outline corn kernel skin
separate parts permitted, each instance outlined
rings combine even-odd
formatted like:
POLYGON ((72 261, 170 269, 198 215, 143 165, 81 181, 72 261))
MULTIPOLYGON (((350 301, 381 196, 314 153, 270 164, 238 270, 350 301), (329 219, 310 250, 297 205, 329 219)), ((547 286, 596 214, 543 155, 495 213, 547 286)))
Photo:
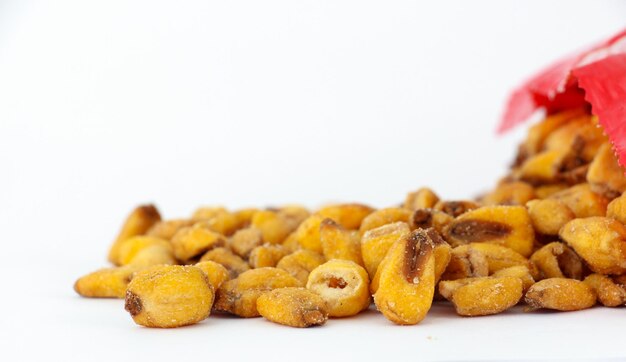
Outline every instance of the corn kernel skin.
POLYGON ((218 233, 198 224, 194 224, 194 226, 182 228, 174 235, 171 241, 175 257, 182 261, 188 261, 203 254, 207 251, 217 247, 221 247, 225 245, 226 241, 223 235, 218 233))
POLYGON ((546 235, 557 235, 563 225, 575 218, 575 214, 564 204, 558 200, 554 199, 547 199, 543 200, 534 200, 526 203, 533 227, 537 232, 546 235))
POLYGON ((326 261, 323 255, 310 250, 306 250, 302 249, 294 252, 282 258, 275 267, 286 271, 300 281, 304 286, 308 279, 310 272, 326 261))
POLYGON ((154 205, 141 205, 133 210, 126 220, 121 230, 109 251, 108 260, 115 265, 120 265, 119 256, 119 249, 125 240, 134 236, 143 235, 155 224, 161 220, 161 217, 158 211, 154 205))
POLYGON ((370 304, 369 281, 367 273, 363 267, 351 261, 345 260, 333 259, 315 268, 309 275, 306 288, 321 296, 327 304, 328 308, 328 315, 331 317, 346 317, 355 315, 368 308, 370 304))
POLYGON ((416 324, 423 320, 431 306, 433 300, 435 284, 435 258, 433 252, 434 245, 425 230, 418 229, 398 241, 392 246, 379 267, 378 287, 374 297, 375 304, 380 312, 388 319, 396 324, 407 325, 416 324))
POLYGON ((439 293, 454 304, 457 314, 464 316, 481 316, 501 313, 517 304, 523 295, 523 284, 522 280, 516 277, 504 276, 498 277, 487 277, 464 279, 449 281, 442 281, 439 285, 439 293))
POLYGON ((363 235, 368 231, 379 227, 385 225, 397 222, 401 222, 408 223, 412 215, 412 211, 408 209, 402 208, 383 208, 385 209, 380 209, 373 212, 364 218, 359 229, 360 234, 363 235))
POLYGON ((97 298, 124 298, 127 287, 133 276, 140 268, 129 265, 119 267, 107 268, 101 269, 81 277, 74 283, 74 290, 80 295, 84 297, 97 298))
POLYGON ((250 269, 249 264, 244 260, 230 251, 229 249, 223 247, 219 247, 209 251, 201 257, 200 262, 207 261, 213 261, 222 265, 228 270, 230 279, 234 279, 240 274, 250 269))
POLYGON ((236 278, 223 283, 218 290, 214 307, 216 310, 230 313, 245 318, 259 317, 260 315, 257 309, 257 299, 263 294, 274 289, 289 287, 301 287, 301 282, 282 269, 267 267, 249 270, 243 273, 236 278))
POLYGON ((209 283, 212 287, 214 291, 217 291, 220 286, 231 277, 227 269, 222 265, 216 262, 211 261, 207 260, 208 261, 202 261, 194 265, 199 269, 204 272, 207 277, 209 283))
POLYGON ((336 259, 349 260, 363 266, 363 260, 361 254, 361 246, 360 237, 357 231, 350 231, 331 219, 327 218, 322 221, 320 228, 320 239, 324 256, 327 260, 336 259))
POLYGON ((533 254, 530 259, 532 263, 536 266, 539 272, 540 279, 553 278, 557 277, 560 278, 582 279, 583 267, 582 261, 578 255, 568 247, 562 243, 558 242, 552 242, 542 247, 533 254))
POLYGON ((282 258, 288 254, 288 251, 280 245, 276 244, 267 244, 254 248, 250 254, 248 262, 252 268, 271 267, 275 267, 282 258))
POLYGON ((317 211, 317 214, 322 217, 331 219, 346 229, 351 230, 358 230, 365 217, 374 212, 374 209, 366 205, 353 203, 351 204, 343 204, 331 205, 324 207, 317 211))
POLYGON ((595 293, 599 302, 606 307, 615 307, 623 305, 626 303, 626 290, 624 287, 617 284, 609 277, 599 274, 591 274, 585 278, 583 282, 587 284, 595 293))
POLYGON ((624 175, 624 170, 620 166, 610 143, 606 142, 600 148, 590 165, 587 175, 587 180, 591 186, 592 190, 607 197, 612 198, 616 197, 626 191, 626 178, 624 175))
POLYGON ((429 188, 421 188, 416 191, 407 194, 404 204, 404 208, 414 210, 425 208, 433 208, 439 200, 439 198, 435 192, 429 188))
POLYGON ((370 278, 373 279, 381 261, 383 260, 389 249, 396 241, 410 233, 410 230, 408 226, 405 222, 397 222, 385 225, 369 230, 363 235, 361 241, 361 251, 364 264, 370 278))
POLYGON ((543 308, 564 311, 572 311, 590 308, 596 303, 596 296, 592 289, 586 284, 578 280, 561 278, 549 278, 540 281, 532 285, 527 292, 525 296, 526 303, 533 309, 543 308))
POLYGON ((325 301, 318 295, 304 288, 289 287, 272 290, 261 295, 257 300, 257 309, 262 316, 272 322, 288 326, 302 328, 323 325, 328 318, 328 309, 325 301))
POLYGON ((575 219, 566 224, 560 231, 560 237, 582 258, 583 258, 592 271, 601 274, 621 274, 626 273, 626 227, 618 221, 609 218, 601 217, 591 217, 587 218, 575 219))
POLYGON ((125 308, 131 315, 135 323, 146 327, 169 328, 178 327, 197 323, 207 318, 210 313, 214 298, 214 292, 205 275, 200 269, 193 266, 173 266, 154 266, 138 272, 128 286, 125 301, 125 308))

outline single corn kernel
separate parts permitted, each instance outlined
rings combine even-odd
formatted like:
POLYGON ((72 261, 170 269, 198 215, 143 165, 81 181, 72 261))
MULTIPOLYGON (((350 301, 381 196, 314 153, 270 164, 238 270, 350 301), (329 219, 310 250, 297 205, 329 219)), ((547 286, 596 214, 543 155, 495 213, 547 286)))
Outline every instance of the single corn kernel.
POLYGON ((301 223, 295 231, 287 239, 293 238, 303 249, 311 250, 318 253, 323 253, 320 238, 320 231, 321 223, 324 219, 324 217, 317 214, 313 214, 301 223))
POLYGON ((222 265, 228 270, 230 279, 234 279, 240 274, 250 269, 249 264, 244 260, 232 252, 228 249, 223 247, 219 247, 211 250, 205 254, 201 257, 200 262, 205 261, 213 261, 222 265))
POLYGON ((599 274, 591 274, 584 279, 584 281, 596 294, 599 302, 608 307, 614 307, 626 304, 626 289, 616 283, 609 277, 599 274))
POLYGON ((229 280, 229 271, 222 265, 218 263, 208 260, 195 264, 196 267, 203 271, 206 275, 209 283, 212 287, 214 291, 217 291, 220 286, 226 281, 229 280))
POLYGON ((552 242, 544 246, 531 255, 530 261, 538 268, 540 279, 553 278, 569 278, 578 280, 582 279, 583 265, 579 256, 571 249, 562 243, 558 242, 552 242))
POLYGON ((606 216, 614 219, 622 223, 622 224, 626 224, 626 194, 622 194, 621 196, 613 200, 608 204, 606 216))
POLYGON ((311 215, 309 210, 303 206, 299 205, 286 205, 278 208, 278 213, 288 221, 294 228, 301 223, 307 218, 311 215))
POLYGON ((239 230, 231 237, 229 245, 233 252, 243 258, 248 258, 252 250, 257 247, 262 245, 263 243, 262 235, 260 231, 254 228, 245 228, 239 230))
POLYGON ((161 220, 161 217, 158 211, 154 205, 143 205, 134 209, 132 213, 127 218, 121 230, 109 251, 108 260, 115 265, 120 265, 119 256, 119 249, 124 241, 132 237, 145 234, 151 227, 161 220))
POLYGON ((563 183, 564 184, 558 184, 538 185, 535 189, 535 194, 538 199, 544 199, 549 197, 555 194, 568 188, 569 187, 568 185, 563 183))
POLYGON ((451 257, 445 271, 441 277, 442 280, 453 280, 477 277, 484 277, 489 275, 489 263, 484 253, 468 245, 462 245, 451 250, 451 257))
POLYGON ((534 241, 534 231, 532 227, 530 218, 525 207, 521 206, 486 206, 473 210, 469 211, 458 217, 445 228, 444 237, 452 246, 456 246, 476 242, 485 242, 504 246, 512 249, 527 258, 532 253, 534 241))
POLYGON ((260 316, 257 306, 257 299, 264 293, 275 289, 289 287, 297 287, 301 286, 301 282, 282 269, 267 267, 249 270, 241 274, 235 279, 230 280, 222 284, 218 290, 214 308, 219 311, 228 312, 235 315, 248 318, 260 316))
POLYGON ((295 232, 292 232, 285 240, 281 245, 287 250, 288 250, 290 254, 298 250, 302 249, 302 248, 299 242, 295 236, 295 232))
POLYGON ((207 318, 210 313, 214 298, 214 292, 206 276, 200 269, 193 266, 155 266, 138 272, 128 286, 125 299, 125 308, 131 315, 136 324, 148 327, 169 328, 184 326, 197 323, 207 318))
POLYGON ((170 220, 160 221, 156 223, 147 231, 145 235, 148 236, 155 237, 166 240, 170 241, 177 231, 184 227, 192 226, 195 222, 194 220, 186 219, 176 219, 170 220))
POLYGON ((334 259, 327 262, 317 267, 310 274, 306 286, 310 290, 321 296, 328 305, 329 316, 334 317, 345 317, 355 315, 368 308, 370 303, 369 284, 369 279, 367 273, 363 267, 351 261, 334 259))
POLYGON ((557 235, 562 226, 571 220, 575 218, 575 214, 564 204, 558 200, 554 199, 546 199, 542 200, 533 200, 527 203, 528 212, 530 216, 532 224, 536 232, 546 235, 557 235))
POLYGON ((260 296, 257 300, 257 309, 261 316, 273 322, 284 325, 301 328, 322 325, 328 320, 328 308, 325 301, 318 295, 305 288, 288 287, 286 288, 275 289, 260 296))
POLYGON ((194 226, 182 228, 175 234, 171 241, 175 257, 182 261, 189 261, 199 256, 212 249, 224 246, 226 243, 224 236, 210 229, 198 224, 194 224, 194 226))
POLYGON ((286 271, 300 281, 303 285, 307 282, 310 272, 326 261, 323 255, 310 250, 304 250, 306 249, 296 251, 282 258, 275 267, 286 271))
POLYGON ((174 256, 170 245, 165 246, 163 245, 153 245, 142 249, 132 258, 129 264, 134 266, 145 267, 156 265, 175 265, 179 263, 174 256))
POLYGON ((285 248, 280 245, 268 244, 254 248, 250 254, 249 259, 249 263, 252 268, 271 267, 275 267, 280 260, 288 254, 288 252, 285 248))
POLYGON ((563 111, 547 117, 545 119, 529 128, 526 140, 523 142, 526 149, 531 155, 539 152, 543 149, 545 141, 554 131, 573 119, 576 119, 586 115, 586 111, 581 108, 571 110, 563 111))
POLYGON ((404 204, 404 208, 412 210, 433 208, 435 204, 439 201, 439 198, 434 191, 429 188, 421 188, 414 192, 409 193, 406 197, 404 204))
POLYGON ((345 204, 331 205, 324 207, 316 213, 324 218, 329 218, 335 221, 343 227, 349 230, 358 230, 365 217, 374 212, 374 209, 366 205, 353 203, 354 204, 345 204))
POLYGON ((522 281, 523 289, 524 294, 535 282, 535 280, 530 270, 527 266, 519 265, 513 266, 507 268, 501 269, 497 271, 490 276, 495 277, 514 277, 518 278, 522 281))
POLYGON ((602 274, 619 274, 626 273, 626 227, 618 221, 609 218, 601 217, 591 217, 589 218, 575 219, 566 224, 561 230, 559 235, 580 257, 584 259, 592 271, 602 274))
POLYGON ((454 219, 452 216, 444 212, 433 209, 422 208, 415 210, 411 218, 409 223, 411 230, 420 228, 425 229, 432 227, 439 233, 443 233, 446 226, 451 223, 454 219))
POLYGON ((130 265, 125 266, 101 269, 81 277, 74 283, 74 290, 80 295, 84 297, 99 298, 124 298, 127 287, 133 276, 140 268, 130 265))
POLYGON ((465 200, 455 200, 451 201, 439 201, 434 207, 435 210, 443 212, 455 218, 471 210, 479 208, 480 206, 479 204, 473 201, 465 200))
POLYGON ((126 265, 132 263, 137 254, 148 247, 159 246, 167 250, 171 253, 172 247, 170 243, 166 240, 154 237, 146 236, 136 236, 128 239, 121 243, 118 250, 118 260, 121 265, 126 265))
POLYGON ((361 254, 361 247, 360 236, 358 232, 345 229, 345 228, 333 220, 328 218, 322 221, 320 228, 320 239, 324 256, 327 260, 336 259, 349 260, 363 266, 363 262, 361 254))
POLYGON ((482 199, 482 203, 486 205, 524 205, 529 201, 536 198, 533 187, 528 183, 520 181, 514 181, 510 182, 505 182, 501 183, 490 193, 483 198, 482 199))
POLYGON ((239 225, 239 228, 246 228, 250 226, 252 218, 256 212, 260 211, 259 209, 255 208, 244 208, 233 212, 233 214, 237 220, 237 224, 239 225))
POLYGON ((549 198, 559 200, 564 204, 574 213, 577 218, 583 218, 595 216, 604 216, 606 213, 607 205, 609 200, 605 197, 592 191, 592 190, 589 184, 580 184, 556 193, 550 196, 549 198))
POLYGON ((254 214, 251 221, 251 226, 259 230, 263 237, 264 242, 275 244, 279 244, 283 242, 290 233, 295 230, 297 224, 286 216, 277 211, 271 211, 267 210, 265 211, 259 211, 254 214))
POLYGON ((363 219, 359 231, 362 236, 368 231, 379 227, 385 225, 397 222, 401 222, 408 223, 410 218, 412 215, 412 211, 408 209, 402 208, 384 208, 373 212, 363 219))
POLYGON ((528 158, 521 166, 519 170, 519 177, 520 179, 533 184, 552 183, 559 180, 560 170, 564 160, 568 154, 568 151, 558 150, 546 150, 528 158))
POLYGON ((228 236, 232 235, 235 231, 241 227, 240 221, 236 215, 223 208, 220 207, 216 208, 202 208, 197 210, 192 218, 197 221, 197 224, 205 228, 213 231, 222 235, 228 236))
POLYGON ((596 192, 604 195, 610 198, 616 197, 626 191, 626 178, 624 175, 624 169, 620 166, 610 143, 606 142, 599 150, 597 154, 591 163, 587 175, 587 180, 591 186, 592 190, 596 192))
MULTIPOLYGON (((511 249, 500 245, 485 243, 471 243, 469 244, 459 246, 453 249, 453 254, 457 257, 468 259, 467 256, 471 255, 471 252, 478 253, 484 256, 488 269, 488 276, 502 269, 514 266, 526 266, 533 272, 530 262, 525 257, 511 249)), ((478 261, 482 258, 474 256, 478 261)), ((471 264, 476 268, 477 263, 471 264)), ((475 276, 486 276, 484 275, 473 275, 475 276)), ((465 277, 471 277, 472 275, 469 275, 465 277)), ((484 269, 477 269, 481 271, 484 269)))
POLYGON ((435 258, 433 252, 434 245, 426 230, 418 229, 396 242, 390 249, 378 269, 378 287, 373 299, 379 311, 388 319, 396 324, 409 325, 416 324, 423 320, 431 306, 433 300, 435 285, 435 258))
POLYGON ((486 277, 465 279, 450 281, 443 281, 439 283, 439 291, 442 296, 452 302, 457 313, 462 316, 480 316, 498 314, 512 307, 518 303, 523 294, 523 284, 522 280, 516 277, 504 276, 498 277, 486 277))
POLYGON ((571 120, 548 135, 545 141, 545 149, 568 151, 576 148, 577 157, 581 158, 581 162, 590 162, 597 153, 602 144, 608 141, 602 129, 598 126, 592 117, 588 115, 584 115, 571 120))
POLYGON ((525 296, 525 301, 531 309, 537 309, 541 308, 552 309, 562 311, 572 311, 590 308, 596 303, 596 296, 592 289, 586 284, 578 280, 561 278, 549 278, 540 281, 532 285, 527 292, 525 296))
POLYGON ((410 233, 410 230, 408 226, 405 222, 396 222, 366 231, 361 240, 361 249, 364 265, 370 278, 374 278, 377 268, 389 249, 396 241, 410 233))

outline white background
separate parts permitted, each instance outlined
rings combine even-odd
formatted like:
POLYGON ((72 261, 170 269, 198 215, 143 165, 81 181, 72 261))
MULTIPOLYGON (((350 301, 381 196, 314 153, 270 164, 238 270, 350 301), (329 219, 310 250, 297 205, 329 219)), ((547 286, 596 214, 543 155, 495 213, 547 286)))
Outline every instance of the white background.
POLYGON ((296 331, 259 320, 212 318, 197 326, 174 330, 152 330, 136 327, 122 308, 122 301, 81 300, 70 289, 76 277, 104 265, 106 250, 127 212, 138 203, 154 201, 166 217, 184 216, 202 204, 222 204, 230 207, 275 205, 297 202, 313 207, 329 201, 359 201, 382 207, 399 202, 409 190, 428 184, 446 198, 470 197, 494 184, 512 158, 523 129, 498 139, 494 132, 508 92, 529 75, 559 57, 626 27, 626 1, 434 1, 128 1, 44 1, 4 0, 0 2, 0 241, 2 248, 0 344, 0 359, 101 360, 196 359, 319 360, 341 356, 354 359, 458 359, 578 358, 623 356, 624 310, 596 309, 587 312, 522 314, 470 319, 457 318, 447 307, 439 307, 418 327, 395 327, 373 311, 360 318, 332 320, 323 328, 296 331))

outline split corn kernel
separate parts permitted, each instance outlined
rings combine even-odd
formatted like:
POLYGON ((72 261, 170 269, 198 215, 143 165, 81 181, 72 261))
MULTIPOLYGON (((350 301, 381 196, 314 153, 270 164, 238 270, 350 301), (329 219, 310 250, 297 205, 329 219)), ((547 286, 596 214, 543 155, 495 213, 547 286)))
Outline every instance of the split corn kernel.
POLYGON ((481 316, 501 313, 517 304, 523 295, 523 283, 520 278, 508 276, 501 276, 497 277, 487 277, 464 279, 449 281, 442 281, 439 285, 439 290, 440 294, 453 303, 457 314, 464 316, 481 316))
POLYGON ((161 217, 158 211, 154 205, 141 205, 134 209, 127 218, 121 230, 109 251, 108 260, 115 265, 120 265, 119 254, 119 249, 124 241, 132 237, 145 234, 151 227, 161 220, 161 217))
POLYGON ((361 251, 364 264, 370 278, 374 278, 377 269, 381 261, 383 260, 389 249, 396 241, 409 234, 410 232, 409 226, 404 222, 396 222, 390 224, 384 225, 374 229, 369 230, 362 236, 361 243, 361 251))
POLYGON ((78 294, 84 297, 99 298, 124 298, 127 287, 134 275, 140 268, 129 265, 125 266, 108 268, 101 269, 81 277, 75 282, 74 289, 78 294))
POLYGON ((401 222, 408 223, 410 218, 412 215, 412 211, 408 209, 402 208, 383 208, 385 209, 380 209, 373 212, 363 219, 359 230, 361 235, 363 235, 368 231, 379 227, 385 225, 397 222, 401 222))
POLYGON ((282 269, 268 267, 249 270, 241 274, 236 278, 223 283, 218 290, 214 308, 219 311, 227 312, 242 317, 250 318, 260 316, 257 306, 257 299, 264 293, 275 289, 289 287, 297 287, 301 286, 301 282, 282 269))
POLYGON ((217 247, 221 247, 225 245, 226 241, 223 235, 199 224, 194 224, 193 226, 181 228, 172 238, 171 243, 176 258, 183 261, 188 261, 201 255, 207 251, 217 247))
POLYGON ((409 325, 416 324, 423 320, 431 306, 433 300, 435 284, 435 260, 433 252, 434 244, 424 229, 418 229, 399 240, 392 246, 379 267, 378 287, 374 296, 375 303, 379 311, 388 319, 397 324, 409 325))
POLYGON ((587 182, 591 185, 591 189, 596 192, 611 198, 621 195, 626 189, 626 177, 623 170, 620 166, 610 143, 607 142, 602 145, 589 167, 587 175, 587 182))
POLYGON ((282 258, 275 267, 286 271, 300 281, 304 286, 308 279, 310 272, 325 262, 327 262, 323 255, 310 250, 298 250, 282 258))
POLYGON ((218 263, 225 267, 228 270, 230 279, 236 278, 240 274, 250 269, 249 264, 244 260, 230 251, 229 249, 223 247, 219 247, 211 250, 205 254, 201 257, 200 261, 213 261, 218 263))
POLYGON ((204 272, 207 277, 209 283, 212 287, 214 291, 217 291, 220 286, 226 281, 229 280, 230 276, 229 271, 222 265, 216 262, 205 260, 194 265, 204 272))
POLYGON ((272 290, 263 294, 257 299, 257 309, 260 315, 272 322, 293 327, 298 327, 302 328, 307 327, 323 325, 328 319, 328 308, 325 301, 318 295, 305 288, 289 287, 272 290))
POLYGON ((280 245, 276 244, 268 244, 259 246, 252 250, 249 256, 248 262, 252 268, 271 267, 275 267, 280 260, 288 254, 288 252, 285 248, 280 245))
POLYGON ((584 281, 595 293, 599 302, 603 305, 609 307, 614 307, 626 304, 626 289, 622 286, 616 283, 609 277, 599 274, 591 274, 584 279, 584 281))
POLYGON ((531 220, 533 226, 536 232, 546 235, 557 235, 563 225, 575 218, 575 215, 565 204, 558 200, 554 199, 545 199, 543 200, 535 200, 531 201, 526 204, 531 220))
POLYGON ((353 203, 351 204, 344 204, 330 205, 318 210, 317 214, 325 218, 330 218, 348 230, 358 230, 365 218, 375 210, 367 205, 353 203))
POLYGON ((331 317, 346 317, 354 315, 368 308, 370 304, 369 283, 369 279, 367 273, 364 268, 352 261, 333 259, 315 268, 309 275, 306 288, 321 296, 328 306, 328 315, 331 317))
POLYGON ((433 208, 439 200, 439 198, 435 192, 429 188, 421 188, 416 191, 410 193, 406 196, 404 204, 404 208, 408 209, 413 210, 428 208, 433 208))
POLYGON ((361 247, 360 236, 358 231, 347 230, 338 223, 331 219, 327 218, 322 221, 320 228, 320 239, 324 256, 327 260, 336 259, 350 260, 362 266, 363 266, 363 260, 361 254, 361 247))
POLYGON ((177 327, 198 323, 209 316, 214 298, 214 292, 206 276, 200 269, 193 266, 171 266, 155 266, 139 271, 129 283, 125 298, 125 308, 131 315, 136 324, 148 327, 168 328, 177 327))
POLYGON ((571 249, 562 243, 558 242, 552 242, 542 247, 533 254, 530 259, 532 263, 536 266, 539 272, 540 279, 553 278, 561 278, 582 279, 583 265, 579 256, 571 249))
POLYGON ((246 228, 238 230, 232 237, 229 244, 232 251, 238 255, 243 258, 247 258, 252 250, 257 247, 262 245, 263 243, 262 235, 260 231, 254 228, 246 228))
POLYGON ((549 278, 540 281, 532 285, 526 293, 525 298, 525 302, 533 309, 543 308, 564 311, 572 311, 590 308, 596 303, 596 296, 591 287, 581 281, 563 278, 549 278))

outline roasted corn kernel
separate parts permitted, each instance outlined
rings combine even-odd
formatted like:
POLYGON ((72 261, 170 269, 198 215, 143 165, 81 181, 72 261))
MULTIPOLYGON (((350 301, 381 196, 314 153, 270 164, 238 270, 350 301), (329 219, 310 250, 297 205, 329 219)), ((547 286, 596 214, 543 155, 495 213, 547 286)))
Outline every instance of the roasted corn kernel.
POLYGON ((154 225, 161 220, 161 216, 155 206, 151 205, 143 205, 134 209, 130 215, 127 218, 121 230, 109 251, 108 258, 111 263, 118 265, 120 265, 119 254, 119 249, 124 241, 134 236, 143 235, 154 225))
MULTIPOLYGON (((172 245, 166 240, 154 237, 146 236, 136 236, 128 239, 121 243, 118 250, 118 260, 121 265, 125 265, 133 263, 139 253, 148 248, 156 246, 160 248, 152 250, 164 250, 169 255, 169 260, 173 260, 172 253, 172 245)), ((175 262, 170 263, 168 264, 176 263, 175 262)))
POLYGON ((473 201, 465 200, 454 200, 452 201, 441 201, 437 202, 433 208, 438 211, 441 211, 455 218, 471 210, 479 208, 480 206, 479 204, 473 201))
POLYGON ((250 253, 248 262, 252 268, 271 267, 275 267, 280 260, 288 254, 288 252, 285 248, 280 245, 271 244, 268 244, 257 247, 250 253))
POLYGON ((196 222, 190 219, 175 219, 173 220, 166 220, 157 222, 147 231, 145 235, 148 236, 155 237, 166 240, 171 240, 172 238, 181 228, 191 226, 196 222))
POLYGON ((328 318, 328 309, 325 301, 319 295, 304 288, 287 287, 273 290, 262 294, 257 300, 257 309, 261 316, 271 321, 276 323, 294 327, 307 327, 323 325, 328 318))
POLYGON ((262 235, 260 231, 254 228, 245 228, 240 230, 239 230, 232 236, 229 244, 232 251, 238 255, 243 258, 247 258, 252 250, 257 247, 262 245, 263 243, 262 235))
POLYGON ((527 203, 528 211, 534 228, 536 232, 546 235, 557 235, 562 226, 571 220, 575 218, 574 213, 564 204, 558 200, 554 199, 545 199, 543 200, 534 200, 527 203))
POLYGON ((321 224, 325 217, 315 214, 304 220, 288 238, 289 239, 293 238, 293 240, 299 244, 303 249, 307 249, 319 253, 323 253, 320 237, 320 230, 321 224))
POLYGON ((412 211, 408 209, 402 208, 383 208, 375 211, 364 218, 362 222, 359 230, 361 235, 363 235, 368 231, 379 227, 385 225, 397 222, 403 222, 408 223, 410 218, 412 215, 412 211))
POLYGON ((408 226, 405 222, 397 222, 385 225, 369 230, 362 236, 361 243, 361 249, 364 265, 370 278, 374 278, 377 268, 387 253, 390 247, 399 239, 410 233, 410 230, 408 226))
POLYGON ((226 241, 223 235, 203 226, 204 225, 194 224, 194 226, 182 228, 174 235, 171 241, 174 253, 177 259, 184 261, 188 261, 201 255, 207 251, 217 247, 221 247, 225 245, 226 241))
POLYGON ((404 208, 412 210, 433 208, 435 204, 439 201, 439 197, 429 188, 421 188, 416 191, 409 193, 406 197, 404 204, 404 208))
POLYGON ((556 193, 550 196, 549 198, 559 200, 564 204, 574 213, 577 218, 583 218, 595 216, 604 216, 606 213, 607 205, 609 200, 605 197, 592 191, 592 190, 589 184, 580 184, 556 193))
POLYGON ((257 211, 252 217, 251 222, 251 226, 257 229, 261 232, 264 242, 275 244, 279 244, 283 242, 288 235, 297 227, 297 223, 292 219, 285 215, 279 212, 266 210, 267 211, 257 211))
POLYGON ((195 264, 196 267, 203 271, 206 275, 209 283, 212 287, 214 291, 217 291, 220 286, 226 281, 229 280, 229 271, 222 265, 214 261, 206 260, 195 264))
POLYGON ((608 204, 606 216, 614 219, 622 223, 622 224, 626 224, 626 194, 622 194, 621 196, 613 200, 608 204))
POLYGON ((482 198, 482 203, 486 205, 524 205, 529 201, 535 198, 534 188, 530 184, 520 181, 513 181, 511 182, 505 182, 501 183, 489 194, 482 198))
POLYGON ((101 298, 124 298, 127 287, 133 276, 140 268, 130 265, 125 266, 101 269, 81 277, 74 283, 74 290, 80 295, 84 297, 101 298))
POLYGON ((614 307, 626 304, 626 289, 622 286, 616 283, 609 277, 599 274, 591 274, 584 279, 584 281, 596 294, 598 301, 603 305, 609 307, 614 307))
POLYGON ((530 270, 527 266, 519 265, 513 266, 507 268, 501 269, 492 274, 492 277, 514 277, 518 278, 522 281, 524 294, 535 282, 535 280, 530 270))
POLYGON ((316 213, 324 218, 330 218, 348 230, 358 230, 365 218, 375 210, 367 205, 352 203, 354 204, 345 204, 331 205, 324 207, 316 213))
POLYGON ((542 247, 533 254, 530 259, 533 264, 538 268, 540 279, 553 278, 561 278, 582 279, 583 267, 580 257, 568 247, 562 243, 558 242, 552 242, 542 247))
POLYGON ((360 236, 358 231, 347 230, 332 219, 328 218, 322 221, 320 229, 320 239, 324 256, 327 260, 336 259, 350 260, 362 266, 363 266, 363 262, 361 254, 361 247, 360 236))
POLYGON ((489 264, 484 253, 468 245, 462 245, 451 250, 451 257, 445 271, 441 277, 442 280, 453 280, 477 277, 484 277, 489 275, 489 264))
POLYGON ((326 261, 324 257, 320 254, 310 250, 299 250, 282 258, 275 267, 286 271, 300 281, 304 286, 308 279, 310 272, 326 261))
POLYGON ((452 222, 454 218, 445 212, 432 209, 423 208, 415 210, 411 218, 409 223, 411 230, 417 229, 419 228, 426 229, 431 227, 441 234, 443 233, 446 226, 452 222))
POLYGON ((584 309, 592 307, 596 301, 596 296, 592 289, 586 284, 578 280, 562 278, 549 278, 540 281, 532 285, 526 293, 525 298, 525 302, 529 305, 531 309, 537 309, 541 308, 552 309, 562 311, 572 311, 584 309))
POLYGON ((587 175, 587 180, 591 186, 592 190, 596 192, 604 195, 610 198, 614 198, 626 191, 626 178, 624 174, 624 170, 620 166, 610 143, 607 142, 602 145, 589 167, 587 175))
POLYGON ((236 278, 240 274, 250 269, 249 264, 244 260, 230 251, 229 249, 223 247, 219 247, 212 250, 203 255, 200 261, 213 261, 220 264, 228 270, 230 279, 236 278))
POLYGON ((442 296, 452 302, 455 307, 457 314, 464 316, 479 316, 490 315, 500 313, 510 308, 518 303, 522 296, 523 292, 523 283, 520 278, 507 276, 501 276, 497 277, 488 277, 464 279, 449 281, 443 281, 439 283, 439 291, 442 296))

